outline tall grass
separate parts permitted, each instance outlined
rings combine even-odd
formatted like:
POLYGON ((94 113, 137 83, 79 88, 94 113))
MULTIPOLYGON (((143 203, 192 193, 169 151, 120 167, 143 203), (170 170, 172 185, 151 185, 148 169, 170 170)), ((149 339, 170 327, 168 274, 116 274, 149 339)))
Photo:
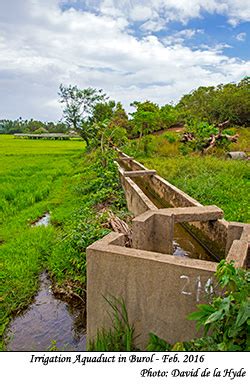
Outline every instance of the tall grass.
POLYGON ((88 351, 132 351, 136 350, 134 343, 134 327, 130 324, 126 307, 124 300, 113 297, 109 298, 104 298, 110 306, 112 310, 110 316, 112 323, 112 328, 105 330, 107 329, 98 330, 97 334, 96 339, 91 341, 88 346, 88 351))
POLYGON ((1 321, 0 336, 2 335, 12 315, 26 307, 37 291, 39 274, 43 269, 47 269, 54 282, 62 288, 70 286, 72 291, 79 295, 83 295, 86 279, 86 269, 85 250, 87 246, 110 231, 102 225, 106 220, 105 212, 97 214, 95 205, 108 199, 113 208, 123 213, 124 209, 124 201, 118 185, 118 175, 111 159, 107 168, 103 168, 99 159, 99 155, 95 153, 86 154, 84 143, 80 141, 47 141, 15 139, 10 136, 0 135, 0 162, 5 166, 0 169, 0 251, 1 276, 2 280, 0 317, 1 321), (30 223, 42 216, 46 211, 51 213, 51 224, 46 227, 33 227, 30 223))
POLYGON ((210 205, 214 204, 223 209, 226 219, 231 221, 250 222, 249 202, 250 188, 250 170, 248 161, 227 160, 211 156, 204 157, 194 156, 183 156, 164 158, 155 156, 151 158, 142 156, 138 159, 143 162, 148 168, 156 169, 158 173, 179 188, 184 191, 204 205, 210 205))

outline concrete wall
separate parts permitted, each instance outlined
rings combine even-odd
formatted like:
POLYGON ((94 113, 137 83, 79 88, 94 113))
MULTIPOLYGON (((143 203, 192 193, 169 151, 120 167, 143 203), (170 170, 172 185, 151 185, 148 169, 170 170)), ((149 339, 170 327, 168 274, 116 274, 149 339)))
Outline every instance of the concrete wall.
MULTIPOLYGON (((133 180, 128 177, 121 177, 121 182, 125 193, 128 209, 136 216, 149 210, 153 210, 157 208, 150 200, 141 190, 136 184, 133 180)), ((121 176, 123 174, 122 170, 120 167, 118 169, 121 176)))
MULTIPOLYGON (((200 203, 179 189, 158 175, 152 175, 143 177, 143 183, 150 192, 153 195, 164 203, 173 207, 178 207, 203 206, 200 203)), ((205 244, 210 249, 213 254, 217 254, 221 258, 225 257, 226 253, 225 252, 227 245, 227 236, 228 222, 222 219, 213 222, 201 223, 195 222, 193 223, 189 223, 189 230, 205 244)), ((148 169, 138 162, 132 159, 126 161, 122 160, 118 163, 127 170, 146 170, 148 169)), ((120 167, 120 176, 123 184, 124 177, 120 167)), ((123 158, 127 156, 122 153, 123 158)))
POLYGON ((98 329, 104 328, 109 329, 112 325, 109 315, 111 309, 104 298, 111 295, 117 298, 124 298, 130 322, 135 327, 136 345, 144 350, 148 341, 148 333, 152 332, 171 343, 188 340, 198 335, 194 322, 186 320, 186 315, 196 309, 196 304, 205 300, 205 288, 216 269, 216 263, 186 258, 182 258, 164 254, 126 248, 121 246, 113 245, 121 235, 113 233, 90 246, 87 251, 87 336, 89 341, 95 337, 98 329))

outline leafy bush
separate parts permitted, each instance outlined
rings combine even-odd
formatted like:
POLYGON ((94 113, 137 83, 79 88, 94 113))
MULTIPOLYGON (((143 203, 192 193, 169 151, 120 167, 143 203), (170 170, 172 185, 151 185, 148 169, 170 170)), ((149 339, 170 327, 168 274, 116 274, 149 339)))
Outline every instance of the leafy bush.
POLYGON ((150 352, 156 352, 167 351, 171 351, 171 345, 164 340, 160 338, 156 335, 152 333, 150 333, 149 336, 149 341, 146 349, 150 352))
POLYGON ((177 138, 175 134, 168 132, 167 132, 163 134, 163 137, 171 144, 176 142, 177 140, 177 138))
POLYGON ((216 87, 200 87, 189 94, 183 96, 177 105, 178 110, 183 119, 187 121, 190 117, 202 120, 206 120, 211 124, 221 123, 222 122, 229 119, 231 124, 236 124, 242 126, 248 126, 250 122, 249 117, 250 99, 249 95, 250 83, 250 77, 246 77, 237 84, 231 83, 223 85, 221 84, 216 87))
POLYGON ((188 318, 197 322, 197 328, 204 327, 205 337, 210 329, 212 332, 211 338, 217 346, 219 351, 244 351, 249 349, 248 331, 250 312, 250 300, 249 302, 250 290, 249 283, 250 277, 250 273, 240 268, 234 269, 233 262, 228 263, 223 259, 219 264, 216 273, 217 280, 224 292, 220 297, 214 297, 211 304, 202 304, 198 305, 198 311, 190 314, 188 318))

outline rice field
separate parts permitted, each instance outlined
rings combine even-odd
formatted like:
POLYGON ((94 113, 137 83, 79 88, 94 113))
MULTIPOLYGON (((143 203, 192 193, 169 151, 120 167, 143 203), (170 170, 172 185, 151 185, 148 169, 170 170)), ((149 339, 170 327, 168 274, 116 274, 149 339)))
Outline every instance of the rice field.
MULTIPOLYGON (((18 139, 12 136, 0 135, 0 231, 1 297, 1 302, 0 316, 1 320, 0 337, 2 336, 10 320, 14 314, 18 313, 29 304, 37 291, 39 282, 39 275, 43 270, 47 270, 53 281, 59 286, 65 283, 80 295, 85 284, 86 276, 85 248, 93 242, 110 231, 101 225, 106 215, 96 214, 93 206, 116 194, 119 189, 116 185, 115 170, 105 172, 100 165, 98 156, 94 153, 86 154, 84 142, 75 140, 61 141, 34 140, 18 139), (31 224, 48 212, 50 213, 50 226, 35 226, 31 224)), ((3 338, 0 343, 0 348, 4 348, 3 338)))

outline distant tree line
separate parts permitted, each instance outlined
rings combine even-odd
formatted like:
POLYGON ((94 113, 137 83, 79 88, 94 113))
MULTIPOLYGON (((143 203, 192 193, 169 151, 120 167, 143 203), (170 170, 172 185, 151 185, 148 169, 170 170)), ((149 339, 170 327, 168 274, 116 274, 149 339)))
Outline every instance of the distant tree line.
POLYGON ((69 131, 69 127, 63 122, 44 122, 37 120, 29 119, 31 120, 24 120, 20 117, 19 119, 13 120, 4 119, 0 120, 0 133, 4 134, 27 133, 66 133, 69 131))

